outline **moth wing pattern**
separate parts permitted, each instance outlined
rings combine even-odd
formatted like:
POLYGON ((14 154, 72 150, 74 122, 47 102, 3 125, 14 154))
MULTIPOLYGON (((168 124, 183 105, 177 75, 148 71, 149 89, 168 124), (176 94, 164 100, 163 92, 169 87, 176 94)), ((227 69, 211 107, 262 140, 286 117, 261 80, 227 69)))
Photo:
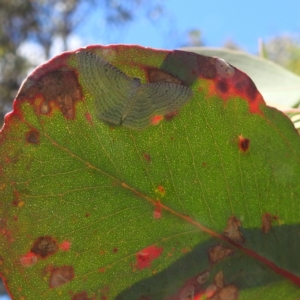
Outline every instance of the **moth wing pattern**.
POLYGON ((129 100, 134 93, 133 89, 135 89, 136 84, 136 80, 130 77, 98 55, 87 51, 80 51, 76 53, 79 74, 86 88, 94 99, 97 116, 100 120, 104 121, 112 125, 120 125, 124 112, 126 109, 129 100))
POLYGON ((140 78, 130 77, 98 55, 89 51, 78 51, 76 54, 79 76, 88 92, 94 99, 97 117, 101 120, 111 125, 119 125, 136 130, 141 130, 151 125, 151 118, 156 115, 166 115, 175 111, 182 107, 194 94, 191 89, 183 85, 175 83, 151 83, 141 84, 140 78))
POLYGON ((123 119, 122 125, 129 128, 141 130, 147 127, 151 124, 151 118, 156 115, 166 115, 175 111, 182 107, 193 95, 192 90, 186 86, 172 83, 150 83, 146 84, 142 84, 136 92, 134 104, 124 120, 123 119))

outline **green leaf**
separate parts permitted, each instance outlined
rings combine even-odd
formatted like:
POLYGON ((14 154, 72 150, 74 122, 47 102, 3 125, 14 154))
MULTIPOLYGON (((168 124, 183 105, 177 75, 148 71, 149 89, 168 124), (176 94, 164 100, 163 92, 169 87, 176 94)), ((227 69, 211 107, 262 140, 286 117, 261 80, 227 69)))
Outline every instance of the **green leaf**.
POLYGON ((277 64, 276 64, 269 60, 265 59, 240 51, 224 49, 198 47, 190 48, 182 48, 186 51, 191 51, 203 55, 221 57, 244 72, 252 78, 258 89, 262 94, 266 102, 270 105, 279 108, 293 107, 300 99, 300 77, 277 64))
POLYGON ((289 119, 277 110, 266 106, 261 96, 248 76, 219 59, 182 51, 160 51, 133 46, 92 46, 78 51, 64 53, 36 69, 24 82, 14 103, 14 111, 5 117, 5 124, 0 135, 1 196, 0 209, 0 272, 13 299, 156 299, 175 300, 196 299, 296 299, 300 297, 300 238, 299 136, 289 119))

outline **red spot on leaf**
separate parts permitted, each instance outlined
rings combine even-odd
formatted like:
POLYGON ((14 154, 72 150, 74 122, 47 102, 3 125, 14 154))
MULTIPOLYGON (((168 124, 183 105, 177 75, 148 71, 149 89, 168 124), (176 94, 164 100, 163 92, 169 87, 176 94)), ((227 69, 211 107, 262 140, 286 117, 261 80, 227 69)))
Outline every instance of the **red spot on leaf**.
POLYGON ((20 197, 20 193, 16 190, 14 190, 14 199, 11 204, 16 207, 20 207, 24 206, 24 201, 22 201, 20 197))
POLYGON ((101 273, 103 273, 107 270, 104 268, 100 268, 99 271, 101 273))
POLYGON ((90 113, 85 113, 85 118, 86 118, 88 122, 92 124, 93 123, 92 118, 90 113))
POLYGON ((50 288, 54 288, 62 285, 67 283, 73 279, 74 277, 74 268, 71 266, 64 266, 56 268, 55 268, 51 271, 49 284, 50 288))
POLYGON ((191 252, 191 248, 189 247, 184 248, 182 249, 182 253, 186 253, 191 252))
MULTIPOLYGON (((211 96, 217 94, 221 98, 226 101, 233 97, 240 97, 248 102, 249 110, 251 113, 255 113, 262 114, 260 109, 260 105, 265 105, 263 98, 257 89, 253 81, 246 74, 223 61, 222 65, 229 65, 223 69, 218 71, 218 76, 214 77, 213 75, 209 90, 211 96), (226 72, 227 68, 230 72, 226 72)), ((214 62, 220 65, 220 59, 216 58, 214 62)))
POLYGON ((139 269, 150 268, 151 266, 152 261, 160 256, 163 251, 163 248, 159 248, 154 245, 152 246, 150 246, 138 252, 136 256, 137 261, 136 266, 139 269))
POLYGON ((118 248, 114 248, 113 251, 113 253, 117 253, 118 252, 118 248))
POLYGON ((145 153, 144 152, 143 157, 147 162, 151 162, 151 158, 150 154, 145 153))
POLYGON ((165 189, 162 185, 158 185, 155 191, 157 193, 162 197, 165 195, 165 189))
POLYGON ((159 115, 155 115, 157 116, 153 116, 151 119, 152 126, 153 125, 157 125, 163 120, 163 116, 159 115))
POLYGON ((75 294, 72 298, 72 300, 89 300, 92 298, 89 298, 86 292, 82 292, 75 294))
POLYGON ((239 148, 241 151, 246 152, 249 150, 250 144, 250 140, 248 138, 244 138, 241 134, 239 137, 239 143, 238 141, 239 148))
POLYGON ((71 244, 71 242, 66 240, 64 240, 59 246, 60 249, 64 251, 66 251, 70 250, 71 244))
POLYGON ((162 214, 161 204, 158 200, 155 204, 155 207, 153 215, 154 218, 157 219, 161 218, 162 214))
POLYGON ((20 258, 20 262, 22 266, 29 267, 37 263, 38 259, 37 255, 31 252, 29 252, 20 258))
POLYGON ((7 220, 3 218, 2 220, 0 217, 0 234, 1 234, 6 238, 9 243, 14 242, 14 238, 12 238, 12 234, 11 229, 10 231, 7 227, 7 220))
POLYGON ((219 244, 215 246, 210 248, 208 252, 210 262, 214 263, 218 262, 231 255, 234 253, 234 250, 230 248, 226 247, 221 244, 219 244))

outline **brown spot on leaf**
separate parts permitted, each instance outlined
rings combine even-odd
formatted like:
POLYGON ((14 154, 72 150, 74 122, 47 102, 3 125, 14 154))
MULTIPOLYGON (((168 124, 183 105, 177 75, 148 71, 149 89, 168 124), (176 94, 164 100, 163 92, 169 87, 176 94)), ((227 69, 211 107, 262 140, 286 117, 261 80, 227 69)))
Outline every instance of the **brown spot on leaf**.
POLYGON ((30 251, 35 254, 41 257, 41 258, 45 258, 50 255, 54 254, 58 249, 58 245, 56 241, 52 237, 48 236, 42 236, 44 237, 39 237, 35 242, 33 246, 30 251))
POLYGON ((86 292, 82 292, 75 294, 72 298, 72 300, 90 300, 90 299, 87 294, 86 292))
POLYGON ((239 80, 235 83, 235 88, 237 92, 244 92, 248 98, 250 102, 253 101, 255 101, 255 99, 258 93, 258 91, 254 83, 249 77, 245 76, 240 76, 239 80))
POLYGON ((197 279, 197 283, 199 283, 201 285, 207 282, 209 278, 210 274, 211 273, 207 270, 205 271, 199 275, 198 275, 197 279))
POLYGON ((82 91, 76 76, 72 70, 56 70, 43 75, 39 80, 31 82, 30 86, 24 85, 25 90, 21 90, 18 96, 18 99, 34 99, 39 96, 43 98, 43 102, 41 104, 38 111, 42 114, 48 114, 51 110, 50 106, 50 102, 54 102, 59 108, 66 119, 74 119, 75 115, 75 103, 83 98, 82 91))
POLYGON ((208 253, 210 261, 213 263, 214 263, 218 262, 227 257, 233 254, 234 252, 234 250, 229 248, 224 247, 223 245, 219 244, 209 249, 208 253))
POLYGON ((143 157, 147 162, 151 162, 151 158, 150 154, 146 153, 145 154, 144 152, 143 157))
POLYGON ((215 284, 219 290, 220 289, 223 288, 224 284, 224 278, 223 273, 224 272, 220 271, 215 275, 214 280, 215 284))
POLYGON ((180 294, 180 300, 194 300, 194 296, 195 290, 194 286, 191 285, 189 286, 184 287, 180 294))
POLYGON ((63 267, 54 268, 51 272, 49 284, 50 288, 54 288, 62 285, 69 282, 70 281, 74 278, 74 268, 71 266, 61 266, 63 267))
POLYGON ((264 233, 268 233, 270 230, 272 226, 272 222, 277 220, 278 222, 278 217, 269 213, 264 213, 262 216, 262 224, 261 228, 264 233))
POLYGON ((211 298, 209 299, 214 300, 237 300, 238 298, 238 288, 235 286, 231 284, 229 285, 228 285, 223 288, 218 292, 211 298))
POLYGON ((233 216, 230 216, 228 220, 227 226, 224 231, 224 235, 234 242, 237 243, 241 244, 244 243, 244 238, 242 234, 239 229, 239 226, 240 228, 242 224, 240 220, 233 216))
POLYGON ((205 292, 205 296, 207 299, 211 299, 211 298, 217 291, 217 286, 215 284, 211 284, 206 288, 205 292))
POLYGON ((219 80, 218 82, 217 80, 216 86, 217 90, 218 90, 223 93, 227 93, 229 89, 229 87, 227 81, 223 80, 219 80))
POLYGON ((38 131, 34 129, 30 130, 30 131, 26 133, 26 140, 28 143, 35 144, 39 144, 40 139, 40 135, 39 131, 38 131))
POLYGON ((215 58, 198 55, 197 57, 198 67, 197 65, 198 69, 197 72, 199 72, 199 75, 202 76, 207 79, 214 79, 216 76, 217 72, 215 66, 214 68, 215 62, 215 58))
POLYGON ((176 115, 177 117, 178 112, 176 111, 174 111, 169 113, 165 115, 164 114, 164 119, 167 121, 171 121, 176 115))
POLYGON ((182 81, 176 77, 167 72, 160 69, 152 68, 148 68, 148 78, 149 82, 154 83, 172 83, 182 85, 182 81))
POLYGON ((238 138, 239 138, 239 143, 238 141, 239 148, 241 151, 246 152, 249 150, 250 144, 250 140, 248 138, 244 138, 241 134, 238 138))

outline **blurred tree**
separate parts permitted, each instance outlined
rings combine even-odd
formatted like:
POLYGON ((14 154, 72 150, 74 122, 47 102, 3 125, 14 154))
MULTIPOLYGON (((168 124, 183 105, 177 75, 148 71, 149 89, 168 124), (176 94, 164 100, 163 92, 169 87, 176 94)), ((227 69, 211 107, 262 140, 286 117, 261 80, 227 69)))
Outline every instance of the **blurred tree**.
POLYGON ((21 43, 28 37, 28 33, 36 28, 36 25, 34 15, 34 10, 31 2, 19 0, 19 1, 2 0, 0 3, 0 18, 1 22, 0 33, 0 93, 0 115, 1 113, 0 120, 3 120, 3 114, 9 110, 11 100, 14 96, 19 86, 20 80, 23 78, 28 67, 26 60, 17 54, 17 50, 21 43))
POLYGON ((264 43, 262 43, 262 47, 263 51, 260 51, 264 57, 282 65, 300 76, 300 36, 282 35, 279 36, 275 37, 264 43))
POLYGON ((236 42, 231 39, 228 39, 224 42, 223 47, 224 48, 231 50, 238 50, 243 51, 243 50, 236 42))
POLYGON ((204 44, 201 30, 197 29, 192 29, 187 32, 185 38, 186 42, 180 45, 180 47, 199 47, 204 46, 204 44))

